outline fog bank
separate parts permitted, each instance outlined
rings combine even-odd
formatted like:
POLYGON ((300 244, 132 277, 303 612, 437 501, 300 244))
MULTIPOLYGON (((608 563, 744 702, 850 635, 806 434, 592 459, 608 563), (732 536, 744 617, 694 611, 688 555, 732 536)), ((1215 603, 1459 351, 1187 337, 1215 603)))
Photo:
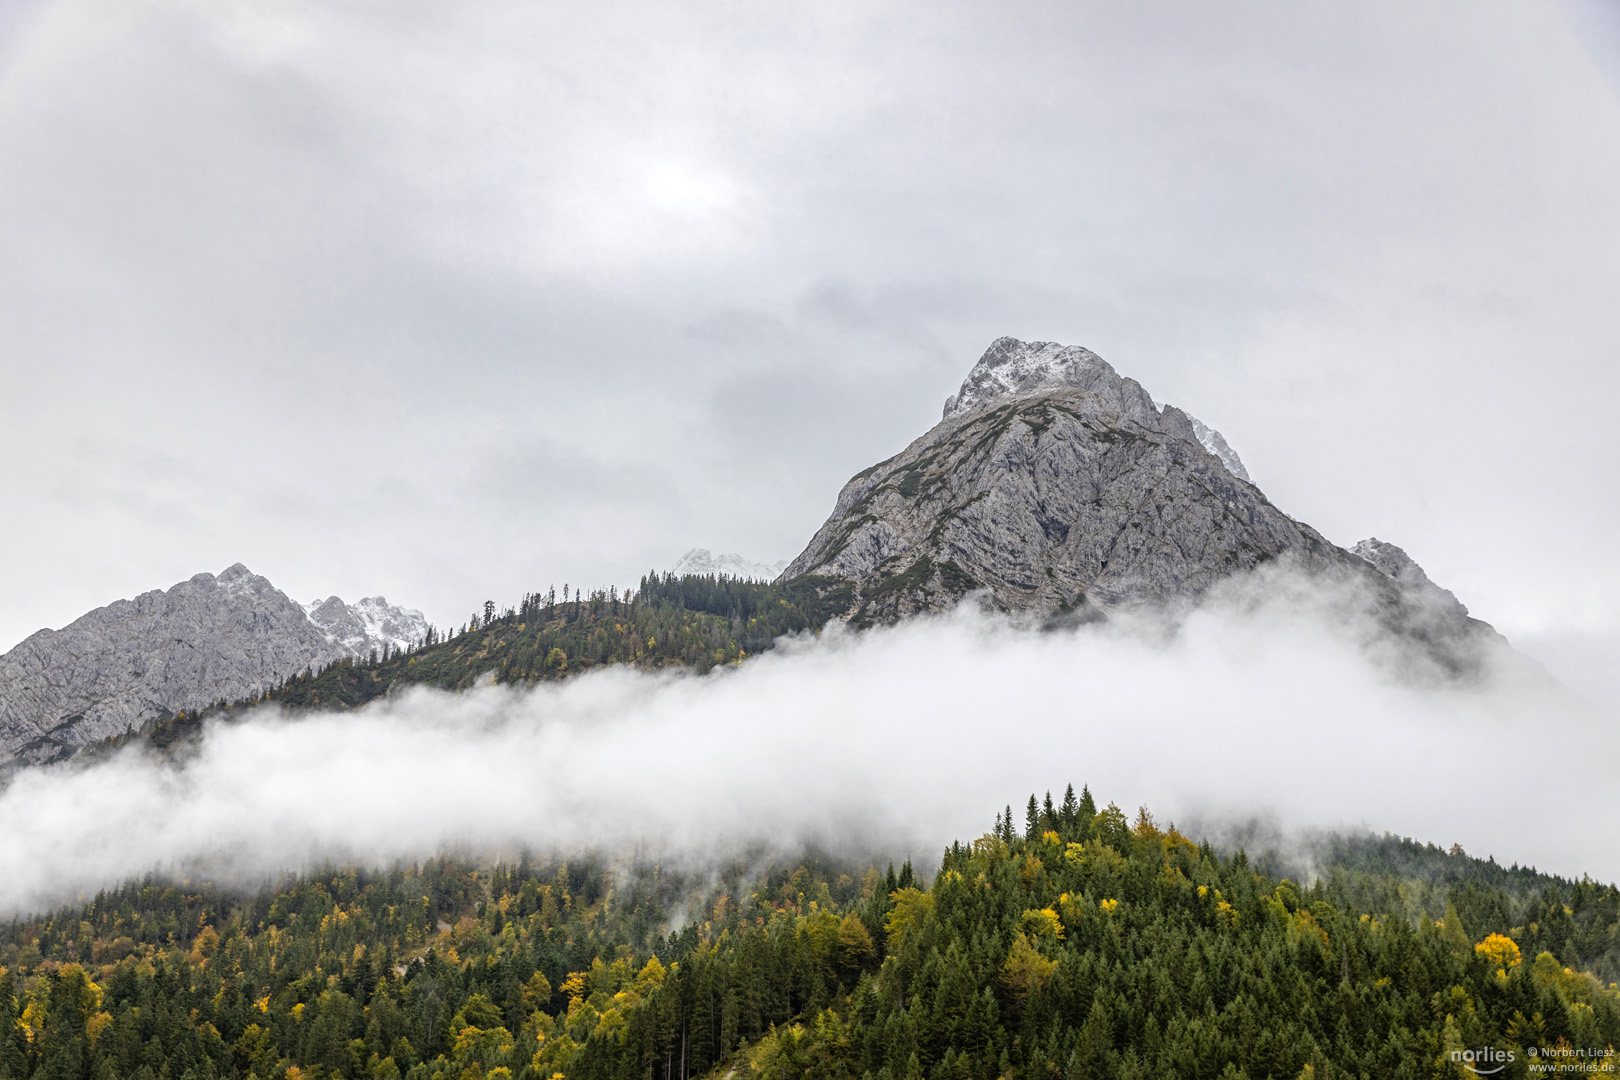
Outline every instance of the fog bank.
POLYGON ((1130 619, 1063 633, 1037 634, 971 610, 858 635, 832 630, 703 678, 609 669, 530 689, 488 686, 460 695, 419 688, 356 712, 285 717, 270 706, 208 728, 194 757, 165 763, 132 749, 88 767, 22 773, 0 797, 0 910, 33 909, 155 869, 205 871, 245 881, 321 858, 373 860, 424 856, 447 844, 542 850, 638 844, 675 856, 707 854, 741 844, 821 842, 887 857, 933 859, 944 844, 986 832, 997 808, 1038 791, 1088 783, 1099 801, 1150 805, 1160 820, 1239 821, 1260 815, 1289 828, 1356 827, 1385 830, 1563 874, 1620 878, 1619 793, 1606 766, 1619 751, 1613 723, 1548 682, 1502 675, 1482 687, 1416 682, 1391 675, 1388 641, 1335 597, 1290 587, 1237 593, 1191 614, 1175 631, 1130 619))

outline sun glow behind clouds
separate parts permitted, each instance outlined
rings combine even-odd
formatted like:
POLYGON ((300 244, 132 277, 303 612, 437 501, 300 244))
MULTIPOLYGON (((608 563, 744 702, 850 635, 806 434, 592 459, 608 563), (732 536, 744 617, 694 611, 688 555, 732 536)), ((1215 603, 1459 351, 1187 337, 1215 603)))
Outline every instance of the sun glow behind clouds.
POLYGON ((1371 626, 1345 618, 1343 605, 1296 588, 1231 599, 1192 616, 1172 636, 1149 624, 1037 636, 967 611, 861 635, 828 632, 707 678, 652 676, 616 668, 529 690, 489 686, 460 696, 421 690, 354 712, 285 720, 269 708, 208 732, 195 758, 175 768, 129 753, 86 769, 22 773, 0 799, 0 910, 35 907, 160 867, 246 880, 325 857, 377 860, 423 856, 448 843, 499 849, 647 845, 675 861, 758 841, 788 847, 810 839, 877 855, 931 859, 943 844, 981 834, 997 808, 1028 793, 1085 781, 1101 799, 1150 806, 1164 819, 1230 823, 1261 814, 1292 828, 1366 825, 1575 876, 1620 877, 1620 847, 1610 827, 1620 806, 1613 788, 1560 774, 1565 760, 1616 760, 1613 726, 1598 724, 1553 687, 1500 681, 1493 689, 1417 688, 1393 680, 1378 660, 1371 626), (1543 797, 1549 784, 1582 783, 1579 815, 1543 797))
POLYGON ((682 217, 698 217, 728 211, 738 202, 738 188, 727 178, 717 173, 708 173, 674 164, 666 164, 650 169, 646 175, 646 190, 653 205, 663 212, 682 217))

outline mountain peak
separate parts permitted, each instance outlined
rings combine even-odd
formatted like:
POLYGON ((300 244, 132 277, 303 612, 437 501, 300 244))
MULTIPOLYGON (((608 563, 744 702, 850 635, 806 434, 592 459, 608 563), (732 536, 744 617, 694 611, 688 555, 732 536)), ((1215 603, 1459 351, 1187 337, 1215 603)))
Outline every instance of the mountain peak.
POLYGON ((166 712, 197 709, 217 700, 239 700, 269 689, 303 668, 330 662, 344 655, 309 619, 301 607, 239 562, 217 575, 203 572, 166 590, 154 590, 95 609, 57 631, 39 631, 0 657, 0 779, 23 763, 59 760, 91 742, 122 733, 166 712))
POLYGON ((366 597, 352 605, 334 594, 324 600, 316 599, 303 606, 311 622, 334 644, 355 657, 362 658, 386 648, 396 651, 414 646, 426 634, 427 622, 422 612, 391 604, 382 596, 366 597))
POLYGON ((1254 484, 1222 435, 1173 405, 1157 406, 1146 390, 1086 348, 1005 338, 994 341, 950 400, 941 421, 898 454, 857 474, 842 489, 830 517, 783 575, 810 581, 857 626, 943 609, 974 593, 1001 610, 1062 622, 1100 617, 1113 610, 1196 601, 1218 582, 1283 558, 1308 573, 1358 582, 1370 590, 1383 619, 1418 641, 1448 670, 1468 668, 1475 644, 1493 636, 1391 545, 1351 554, 1278 509, 1254 484))
POLYGON ((1122 378, 1107 362, 1089 349, 1050 342, 1024 342, 1009 336, 996 339, 974 365, 956 393, 946 400, 943 416, 947 418, 1003 400, 1023 397, 1046 389, 1073 388, 1094 392, 1119 405, 1121 410, 1156 410, 1150 396, 1133 380, 1122 378))
POLYGON ((166 713, 199 708, 218 700, 237 700, 258 695, 307 667, 318 667, 347 656, 366 657, 373 651, 408 648, 421 640, 427 629, 422 613, 392 605, 379 595, 350 606, 335 596, 304 607, 289 598, 266 579, 237 562, 218 574, 200 573, 165 590, 154 590, 93 610, 59 630, 41 630, 0 657, 0 781, 24 763, 60 760, 88 743, 125 732, 166 713))
POLYGON ((1219 432, 1190 414, 1155 404, 1151 395, 1135 380, 1120 375, 1106 360, 1087 348, 1050 342, 1027 342, 1005 335, 992 342, 967 375, 956 394, 946 399, 942 420, 981 408, 1054 390, 1077 390, 1097 397, 1107 412, 1156 429, 1167 419, 1173 424, 1184 415, 1197 442, 1222 463, 1232 475, 1247 482, 1251 479, 1241 460, 1219 432))

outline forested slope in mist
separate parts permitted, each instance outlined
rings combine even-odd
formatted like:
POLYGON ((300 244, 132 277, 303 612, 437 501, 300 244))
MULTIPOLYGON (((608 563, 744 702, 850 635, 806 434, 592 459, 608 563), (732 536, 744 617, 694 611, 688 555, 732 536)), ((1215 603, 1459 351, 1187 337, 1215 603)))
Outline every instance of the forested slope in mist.
POLYGON ((356 707, 408 686, 423 685, 448 690, 467 690, 482 676, 504 683, 531 683, 558 679, 618 663, 644 670, 684 668, 701 674, 771 648, 782 635, 820 628, 848 597, 801 581, 777 585, 718 575, 653 574, 643 578, 637 590, 623 594, 607 589, 557 595, 555 589, 525 596, 517 606, 500 610, 492 601, 460 627, 446 633, 430 628, 428 640, 419 648, 337 663, 292 677, 262 697, 166 717, 92 749, 103 753, 137 741, 168 748, 199 734, 204 719, 268 701, 293 710, 356 707))
POLYGON ((641 859, 489 864, 446 856, 389 870, 327 869, 248 896, 148 879, 47 917, 13 921, 0 941, 0 1078, 452 1078, 839 1077, 899 1080, 983 1077, 1420 1077, 1464 1075, 1449 1051, 1494 1046, 1517 1051, 1505 1076, 1526 1076, 1526 1046, 1601 1048, 1620 1044, 1620 893, 1391 839, 1341 842, 1337 861, 1312 888, 1263 875, 1241 851, 1226 857, 1139 812, 1136 822, 1070 793, 1058 806, 1030 801, 1020 830, 1006 813, 983 838, 947 849, 933 883, 811 854, 797 862, 754 856, 675 872, 641 859))

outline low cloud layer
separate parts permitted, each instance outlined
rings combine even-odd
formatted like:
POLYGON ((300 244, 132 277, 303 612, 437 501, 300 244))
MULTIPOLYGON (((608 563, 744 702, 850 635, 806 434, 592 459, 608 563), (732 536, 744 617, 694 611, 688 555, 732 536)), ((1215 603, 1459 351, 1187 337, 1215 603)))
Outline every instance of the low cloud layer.
POLYGON ((1619 793, 1594 764, 1618 759, 1614 724, 1550 682, 1503 675, 1484 688, 1421 683, 1391 675, 1388 643, 1336 598, 1292 585, 1208 604, 1173 631, 1142 622, 1039 635, 972 611, 857 635, 829 631, 708 677, 654 676, 618 668, 532 689, 487 686, 459 696, 421 689, 357 712, 288 718, 269 708, 208 730, 195 757, 170 765, 131 751, 88 768, 23 773, 0 797, 0 910, 33 909, 155 869, 205 871, 243 881, 326 857, 378 860, 427 855, 445 844, 510 849, 637 844, 693 856, 743 843, 817 840, 886 856, 932 858, 943 844, 983 833, 998 807, 1070 781, 1129 808, 1146 802, 1161 819, 1235 822, 1260 814, 1288 826, 1384 829, 1565 874, 1620 878, 1619 793))

